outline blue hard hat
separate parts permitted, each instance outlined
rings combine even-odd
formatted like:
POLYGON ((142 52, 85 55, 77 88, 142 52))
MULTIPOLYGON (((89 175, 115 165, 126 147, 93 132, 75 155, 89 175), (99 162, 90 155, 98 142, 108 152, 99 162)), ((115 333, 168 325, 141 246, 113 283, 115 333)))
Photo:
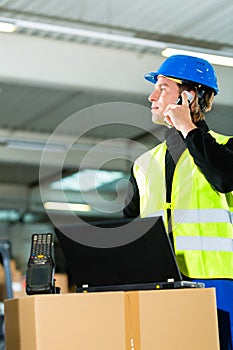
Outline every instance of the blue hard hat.
POLYGON ((173 55, 166 59, 159 68, 156 72, 151 72, 144 75, 145 79, 155 84, 157 80, 158 75, 162 75, 165 76, 179 79, 185 81, 196 83, 202 86, 203 90, 206 87, 211 88, 214 92, 215 96, 219 92, 216 74, 212 65, 207 61, 203 59, 196 57, 185 55, 173 55))

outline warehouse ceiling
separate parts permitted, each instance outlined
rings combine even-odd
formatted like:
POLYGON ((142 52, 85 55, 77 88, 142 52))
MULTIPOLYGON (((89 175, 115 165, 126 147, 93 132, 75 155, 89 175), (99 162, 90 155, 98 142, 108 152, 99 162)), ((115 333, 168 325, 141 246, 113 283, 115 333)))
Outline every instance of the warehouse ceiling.
MULTIPOLYGON (((84 169, 97 169, 120 170, 126 177, 134 159, 146 149, 151 147, 162 139, 162 130, 151 123, 151 119, 147 97, 152 87, 143 80, 143 74, 156 68, 163 60, 161 50, 166 47, 185 48, 233 57, 233 2, 229 0, 218 1, 212 0, 189 2, 181 0, 173 0, 167 4, 160 0, 149 1, 145 0, 120 0, 116 1, 104 0, 98 3, 91 0, 80 1, 42 0, 32 1, 28 0, 8 1, 0 1, 0 21, 7 21, 16 26, 13 33, 0 33, 1 54, 0 59, 0 160, 1 170, 0 175, 1 199, 0 206, 2 210, 17 210, 22 220, 26 212, 42 214, 42 201, 60 200, 59 193, 49 187, 51 183, 59 178, 59 174, 65 176, 84 169)), ((214 108, 206 117, 209 124, 214 130, 231 135, 233 131, 232 113, 233 109, 232 89, 233 67, 215 66, 218 77, 220 93, 215 99, 214 108)), ((106 205, 89 215, 108 216, 119 215, 120 204, 125 194, 127 181, 123 181, 114 191, 109 184, 101 188, 106 205)), ((70 202, 79 202, 86 201, 78 192, 67 193, 70 202)), ((92 199, 98 209, 98 195, 93 193, 92 199)))

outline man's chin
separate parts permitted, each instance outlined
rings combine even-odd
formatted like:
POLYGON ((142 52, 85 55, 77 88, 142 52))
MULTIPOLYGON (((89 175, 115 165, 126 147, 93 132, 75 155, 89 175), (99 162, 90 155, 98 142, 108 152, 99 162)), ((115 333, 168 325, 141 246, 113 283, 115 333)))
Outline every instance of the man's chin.
POLYGON ((159 115, 153 115, 152 113, 152 122, 155 124, 167 126, 167 125, 164 121, 164 117, 163 117, 159 115))

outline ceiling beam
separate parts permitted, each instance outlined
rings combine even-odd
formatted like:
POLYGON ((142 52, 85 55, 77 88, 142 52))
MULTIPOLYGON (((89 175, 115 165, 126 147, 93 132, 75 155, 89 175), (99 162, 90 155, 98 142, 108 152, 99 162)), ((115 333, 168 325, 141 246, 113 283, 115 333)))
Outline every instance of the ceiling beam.
MULTIPOLYGON (((67 87, 77 89, 116 91, 128 93, 134 93, 147 94, 151 89, 150 84, 146 84, 143 78, 144 73, 155 69, 160 65, 163 60, 162 56, 155 54, 143 52, 131 51, 124 48, 103 47, 103 46, 60 40, 56 40, 48 37, 44 38, 19 34, 6 34, 0 33, 0 41, 2 49, 0 57, 0 80, 42 85, 61 87, 67 87)), ((216 71, 218 76, 221 93, 216 99, 216 103, 232 105, 231 87, 233 78, 233 69, 225 67, 216 66, 216 71)))

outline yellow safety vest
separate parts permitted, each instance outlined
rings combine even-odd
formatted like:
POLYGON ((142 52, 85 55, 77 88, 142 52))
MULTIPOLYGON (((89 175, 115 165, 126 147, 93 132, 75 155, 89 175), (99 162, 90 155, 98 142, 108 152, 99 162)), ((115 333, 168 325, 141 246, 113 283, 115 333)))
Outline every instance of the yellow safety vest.
MULTIPOLYGON (((165 162, 165 156, 167 148, 166 143, 164 142, 151 150, 145 153, 137 159, 134 165, 134 175, 138 185, 140 197, 140 217, 163 215, 165 225, 168 230, 167 215, 167 209, 171 208, 171 218, 172 230, 174 238, 174 247, 177 260, 180 269, 183 274, 192 278, 233 278, 233 191, 227 194, 216 191, 208 181, 195 163, 187 148, 182 154, 176 166, 173 177, 171 199, 171 203, 166 203, 165 162)), ((223 144, 227 143, 229 137, 218 134, 210 131, 210 134, 215 138, 217 142, 223 144)))

